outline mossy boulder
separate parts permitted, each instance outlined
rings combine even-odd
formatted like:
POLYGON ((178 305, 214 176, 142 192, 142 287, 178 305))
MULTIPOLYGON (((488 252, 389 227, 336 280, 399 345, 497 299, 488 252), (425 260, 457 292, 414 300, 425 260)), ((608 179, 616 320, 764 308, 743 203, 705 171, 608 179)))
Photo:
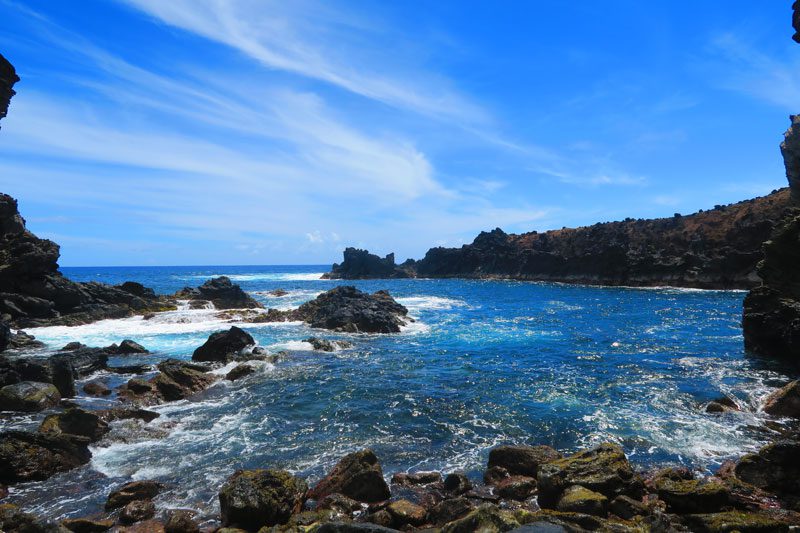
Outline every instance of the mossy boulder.
POLYGON ((259 470, 241 470, 234 473, 220 490, 219 497, 223 525, 255 530, 261 527, 285 524, 293 514, 300 511, 305 500, 308 487, 305 481, 285 471, 279 470, 257 469, 259 470))
POLYGON ((436 525, 442 525, 461 518, 470 512, 475 509, 475 504, 470 500, 464 497, 458 497, 443 500, 432 507, 428 512, 427 520, 436 525))
POLYGON ((520 526, 520 524, 516 519, 512 513, 500 509, 496 506, 489 504, 485 504, 480 506, 462 518, 451 522, 445 525, 442 529, 442 533, 472 533, 476 532, 487 533, 498 533, 510 531, 520 526))
POLYGON ((589 450, 582 451, 570 456, 540 465, 538 470, 539 500, 541 507, 554 508, 564 490, 573 485, 578 485, 612 498, 620 494, 635 493, 641 489, 641 482, 634 473, 621 447, 615 444, 605 443, 589 450))
POLYGON ((758 513, 734 511, 716 513, 687 515, 684 520, 691 530, 706 533, 726 533, 730 532, 749 533, 780 533, 789 531, 789 526, 771 517, 758 513))
POLYGON ((419 526, 425 523, 427 512, 424 508, 405 499, 401 499, 393 502, 387 507, 387 511, 392 515, 393 521, 395 526, 399 527, 407 525, 414 526, 419 526))
POLYGON ((800 440, 793 438, 785 438, 764 446, 758 453, 746 455, 739 460, 735 467, 734 473, 738 479, 762 489, 784 494, 800 495, 800 444, 800 440))
POLYGON ((532 496, 536 489, 537 484, 535 478, 527 476, 515 475, 504 479, 497 483, 495 488, 495 492, 500 498, 519 501, 523 501, 532 496))
POLYGON ((551 447, 542 445, 536 446, 511 446, 506 445, 496 447, 490 451, 487 468, 500 467, 505 468, 510 475, 518 475, 536 477, 538 473, 538 469, 539 465, 562 458, 561 454, 551 447))
POLYGON ((110 431, 109 425, 94 413, 78 408, 72 408, 62 413, 47 416, 41 424, 38 431, 44 433, 78 435, 88 438, 93 442, 98 440, 110 431))
POLYGON ((390 497, 390 490, 383 477, 382 469, 375 453, 371 450, 367 449, 349 454, 340 460, 330 473, 318 483, 309 493, 309 498, 319 500, 330 494, 339 493, 358 501, 370 503, 386 500, 390 497))
POLYGON ((46 383, 30 381, 23 381, 0 388, 0 410, 7 411, 38 412, 57 405, 62 398, 57 388, 52 383, 46 383))
POLYGON ((607 515, 609 502, 607 497, 599 493, 578 485, 574 485, 566 489, 561 496, 557 504, 556 509, 563 512, 573 512, 594 515, 603 517, 607 515))
POLYGON ((667 469, 656 475, 653 481, 653 486, 660 499, 664 501, 671 511, 679 514, 694 513, 714 513, 730 503, 730 493, 728 488, 720 482, 694 479, 686 479, 684 475, 672 469, 667 469))

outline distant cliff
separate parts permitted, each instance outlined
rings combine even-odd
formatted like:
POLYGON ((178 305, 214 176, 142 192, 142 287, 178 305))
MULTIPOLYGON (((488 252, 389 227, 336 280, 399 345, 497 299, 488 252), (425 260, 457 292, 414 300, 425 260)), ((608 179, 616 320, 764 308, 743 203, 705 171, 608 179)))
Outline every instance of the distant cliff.
POLYGON ((681 287, 739 289, 755 287, 759 282, 755 267, 762 257, 762 243, 767 239, 789 203, 789 189, 783 189, 766 196, 685 216, 656 219, 629 219, 572 229, 555 230, 542 233, 507 234, 500 229, 480 233, 472 243, 458 248, 431 248, 423 259, 395 265, 392 254, 383 259, 362 250, 347 249, 342 265, 334 265, 329 277, 347 279, 386 277, 426 277, 495 278, 592 284, 634 286, 654 286, 665 285, 681 287))
POLYGON ((5 57, 0 54, 0 119, 6 117, 11 98, 16 94, 12 87, 20 80, 19 79, 13 66, 7 61, 5 57))

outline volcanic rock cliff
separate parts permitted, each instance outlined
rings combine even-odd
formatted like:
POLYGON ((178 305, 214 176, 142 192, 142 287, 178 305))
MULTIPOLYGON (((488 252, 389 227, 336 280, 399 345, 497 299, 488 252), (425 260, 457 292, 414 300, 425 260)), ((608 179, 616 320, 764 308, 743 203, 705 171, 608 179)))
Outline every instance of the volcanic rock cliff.
POLYGON ((19 79, 13 66, 7 61, 5 57, 0 54, 0 119, 4 118, 7 114, 8 107, 11 99, 15 94, 13 87, 15 83, 19 81, 19 79))
POLYGON ((686 216, 647 220, 628 219, 618 222, 602 223, 580 228, 555 230, 542 233, 507 234, 500 229, 480 233, 472 243, 458 248, 431 248, 423 259, 396 266, 391 255, 383 259, 362 250, 347 249, 342 265, 335 265, 328 277, 350 279, 381 277, 414 277, 509 278, 527 280, 630 286, 670 286, 726 289, 755 287, 759 282, 755 268, 762 255, 762 246, 789 203, 789 189, 783 189, 766 196, 686 216))

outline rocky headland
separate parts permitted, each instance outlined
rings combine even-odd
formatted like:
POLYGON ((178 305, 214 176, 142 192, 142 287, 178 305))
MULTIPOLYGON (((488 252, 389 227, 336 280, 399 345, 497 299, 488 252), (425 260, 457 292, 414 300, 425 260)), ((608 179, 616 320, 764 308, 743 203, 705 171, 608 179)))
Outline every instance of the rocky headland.
POLYGON ((585 227, 519 234, 508 234, 498 228, 478 235, 473 242, 458 248, 435 247, 429 250, 423 259, 395 265, 393 254, 381 258, 364 250, 345 249, 343 263, 334 265, 326 277, 332 279, 402 278, 409 277, 438 278, 493 278, 621 286, 669 286, 714 289, 746 289, 759 285, 757 265, 763 256, 762 247, 790 204, 789 189, 781 189, 769 195, 684 216, 647 220, 628 219, 585 227))
POLYGON ((11 98, 16 94, 12 87, 20 80, 16 73, 15 69, 11 63, 0 53, 0 119, 6 117, 11 98))

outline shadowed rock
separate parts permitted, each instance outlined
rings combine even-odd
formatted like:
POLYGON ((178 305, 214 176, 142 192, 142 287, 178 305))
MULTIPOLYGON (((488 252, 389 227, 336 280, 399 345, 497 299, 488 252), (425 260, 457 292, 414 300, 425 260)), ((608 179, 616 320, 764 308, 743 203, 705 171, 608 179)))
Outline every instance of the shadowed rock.
POLYGON ((240 328, 233 326, 227 331, 222 331, 211 334, 206 342, 195 350, 192 356, 192 361, 211 362, 228 362, 234 359, 238 355, 247 347, 255 344, 254 340, 250 334, 240 328))
POLYGON ((389 488, 384 479, 382 470, 377 458, 372 450, 368 449, 352 453, 342 458, 332 471, 315 486, 308 494, 309 498, 319 500, 331 494, 338 493, 358 501, 370 503, 382 501, 388 499, 390 495, 389 488))
POLYGON ((91 454, 87 447, 90 439, 68 435, 52 435, 19 431, 8 431, 0 435, 0 483, 12 483, 24 481, 43 480, 57 473, 67 471, 86 463, 90 460, 91 454))
POLYGON ((216 309, 244 309, 263 308, 263 306, 241 289, 240 285, 234 284, 227 276, 221 276, 207 281, 199 287, 195 288, 186 287, 175 294, 175 298, 182 299, 187 299, 191 301, 208 301, 212 303, 216 309))
POLYGON ((307 486, 305 482, 287 472, 278 470, 242 470, 233 474, 221 489, 219 495, 222 523, 226 526, 243 528, 254 531, 264 526, 273 526, 287 523, 292 514, 300 511, 305 500, 307 486))

